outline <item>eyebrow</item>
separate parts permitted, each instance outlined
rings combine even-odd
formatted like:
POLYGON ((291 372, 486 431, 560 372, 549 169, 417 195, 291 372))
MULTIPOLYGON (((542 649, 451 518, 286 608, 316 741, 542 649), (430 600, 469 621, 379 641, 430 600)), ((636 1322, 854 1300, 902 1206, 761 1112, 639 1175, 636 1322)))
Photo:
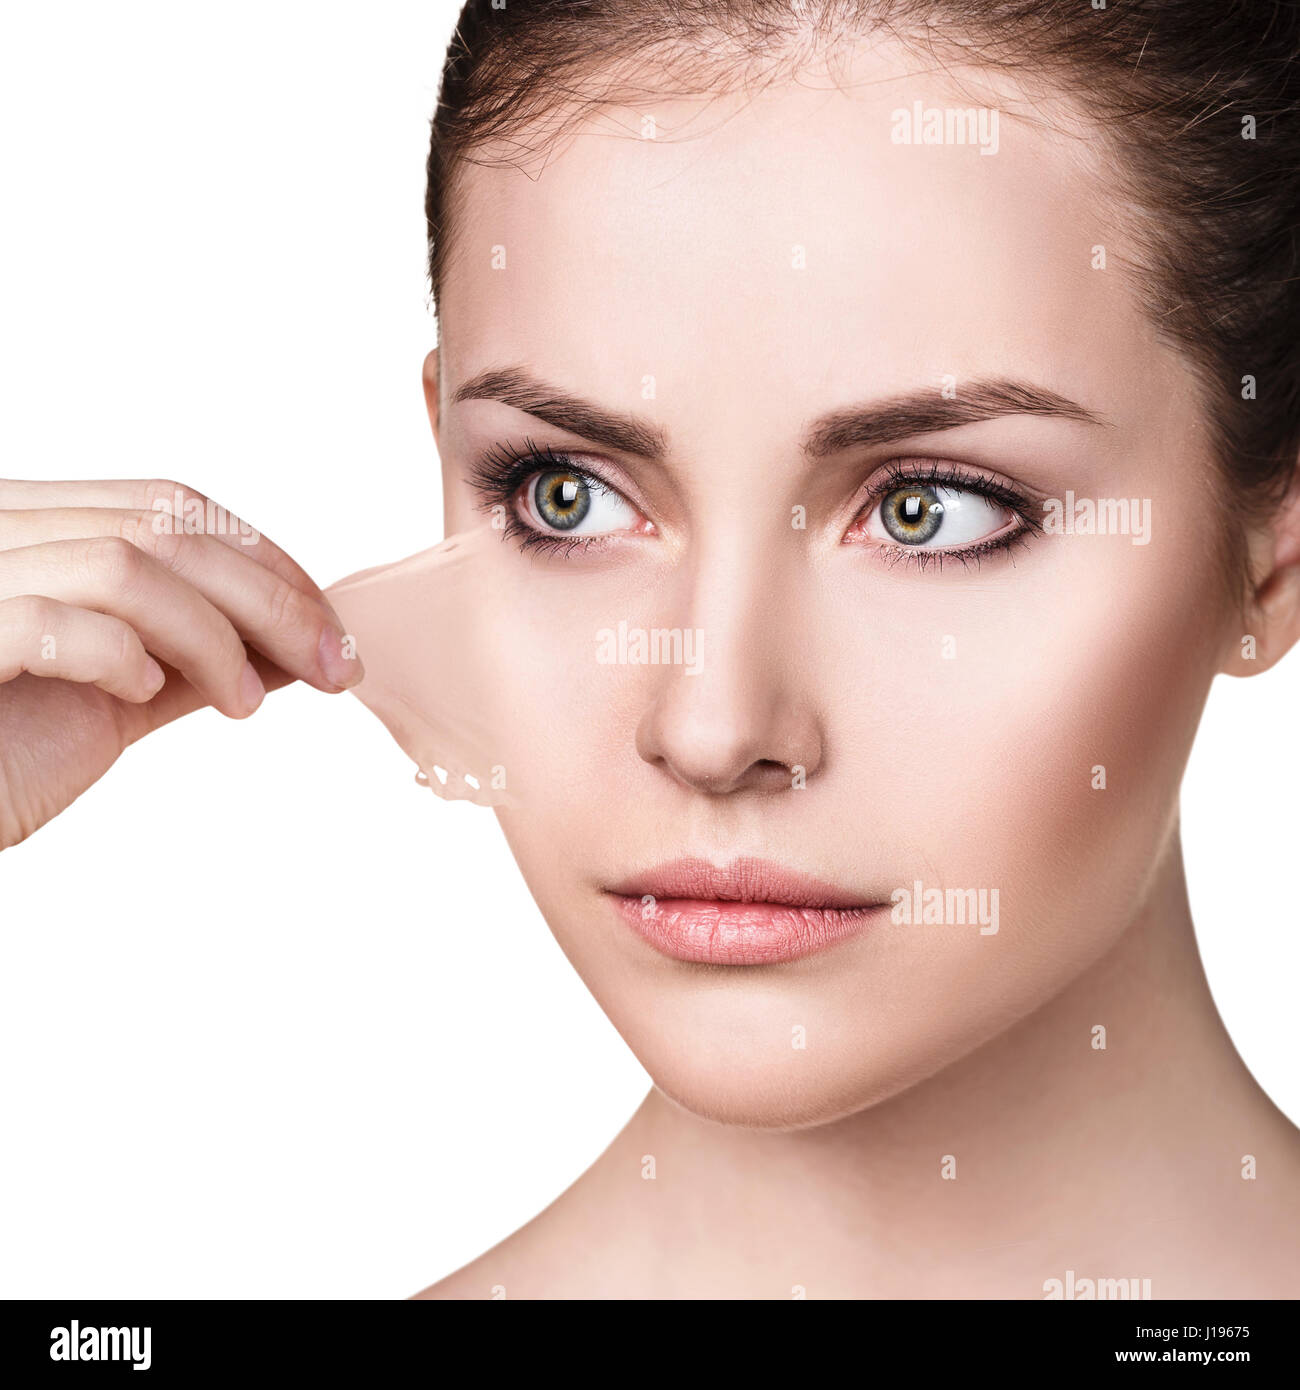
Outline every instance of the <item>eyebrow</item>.
POLYGON ((966 384, 951 398, 924 389, 832 412, 813 424, 803 447, 808 456, 823 457, 849 448, 879 445, 1000 417, 1023 414, 1054 416, 1099 425, 1107 423, 1102 417, 1047 388, 1008 380, 986 380, 966 384))
POLYGON ((667 438, 662 428, 628 415, 615 413, 540 381, 524 368, 513 367, 482 372, 460 386, 452 395, 452 403, 473 399, 493 399, 509 405, 554 426, 614 449, 662 462, 667 453, 667 438))
MULTIPOLYGON (((1046 388, 1008 380, 986 380, 963 385, 958 396, 947 398, 932 389, 923 389, 836 410, 814 422, 805 435, 803 450, 809 457, 820 458, 854 447, 876 446, 998 417, 1021 414, 1054 416, 1099 425, 1107 423, 1101 416, 1046 388)), ((667 455, 667 437, 660 426, 631 415, 611 411, 541 381, 523 367, 510 367, 483 371, 458 387, 451 397, 453 403, 475 399, 491 399, 512 406, 547 423, 608 447, 662 463, 667 455)))

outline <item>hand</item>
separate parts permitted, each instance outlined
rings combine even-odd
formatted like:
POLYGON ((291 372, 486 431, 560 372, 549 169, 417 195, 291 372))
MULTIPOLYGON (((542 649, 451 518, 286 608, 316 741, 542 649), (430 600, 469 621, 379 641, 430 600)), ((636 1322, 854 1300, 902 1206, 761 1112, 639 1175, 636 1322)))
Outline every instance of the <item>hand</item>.
POLYGON ((168 481, 39 482, 0 480, 0 850, 14 845, 61 811, 107 770, 129 744, 186 713, 210 704, 231 718, 242 719, 257 710, 266 692, 298 679, 331 693, 356 685, 364 673, 331 606, 305 571, 282 550, 193 490, 168 481), (215 533, 186 533, 196 513, 215 533))

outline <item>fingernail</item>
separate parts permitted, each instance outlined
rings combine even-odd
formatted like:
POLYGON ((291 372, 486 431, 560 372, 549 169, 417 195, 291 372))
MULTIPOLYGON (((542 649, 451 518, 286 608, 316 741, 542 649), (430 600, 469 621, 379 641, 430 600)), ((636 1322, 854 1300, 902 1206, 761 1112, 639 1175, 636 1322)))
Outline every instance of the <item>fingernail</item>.
POLYGON ((266 691, 263 683, 251 663, 246 663, 240 682, 240 692, 246 710, 251 713, 257 709, 265 696, 266 691))
POLYGON ((147 657, 145 672, 145 685, 151 696, 159 691, 165 683, 165 674, 160 664, 151 657, 147 657))
POLYGON ((327 627, 322 632, 318 649, 319 660, 322 671, 328 681, 340 689, 346 689, 358 683, 364 677, 364 669, 359 658, 355 653, 355 642, 333 628, 327 627))

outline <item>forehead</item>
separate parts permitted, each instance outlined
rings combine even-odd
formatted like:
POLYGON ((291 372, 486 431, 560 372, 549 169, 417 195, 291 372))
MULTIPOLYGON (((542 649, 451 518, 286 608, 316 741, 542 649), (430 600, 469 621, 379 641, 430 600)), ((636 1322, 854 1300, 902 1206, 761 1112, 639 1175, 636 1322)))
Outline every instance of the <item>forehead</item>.
POLYGON ((655 377, 657 398, 689 399, 707 389, 718 409, 737 387, 751 404, 793 388, 834 398, 977 376, 1029 377, 1072 398, 1118 409, 1116 394, 1170 366, 1123 268, 1137 254, 1115 217, 1119 197, 1100 145, 1063 106, 1031 101, 1002 80, 996 92, 977 76, 958 79, 894 46, 862 47, 840 82, 794 80, 747 95, 610 108, 576 128, 531 168, 469 166, 462 172, 441 310, 445 380, 451 385, 485 366, 521 361, 544 365, 547 378, 615 399, 631 399, 646 376, 655 377))

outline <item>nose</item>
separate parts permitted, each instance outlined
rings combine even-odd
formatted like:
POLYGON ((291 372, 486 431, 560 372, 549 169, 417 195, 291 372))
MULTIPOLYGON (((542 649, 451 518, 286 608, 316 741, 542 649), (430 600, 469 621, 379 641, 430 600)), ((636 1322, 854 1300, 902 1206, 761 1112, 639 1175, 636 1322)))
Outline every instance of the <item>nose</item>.
POLYGON ((816 669, 787 572, 757 556, 742 562, 734 553, 699 566, 684 580, 685 592, 676 612, 696 631, 702 656, 696 675, 679 666, 653 668, 655 685, 636 731, 638 756, 685 787, 707 795, 772 794, 804 786, 821 767, 823 740, 816 691, 816 669))

